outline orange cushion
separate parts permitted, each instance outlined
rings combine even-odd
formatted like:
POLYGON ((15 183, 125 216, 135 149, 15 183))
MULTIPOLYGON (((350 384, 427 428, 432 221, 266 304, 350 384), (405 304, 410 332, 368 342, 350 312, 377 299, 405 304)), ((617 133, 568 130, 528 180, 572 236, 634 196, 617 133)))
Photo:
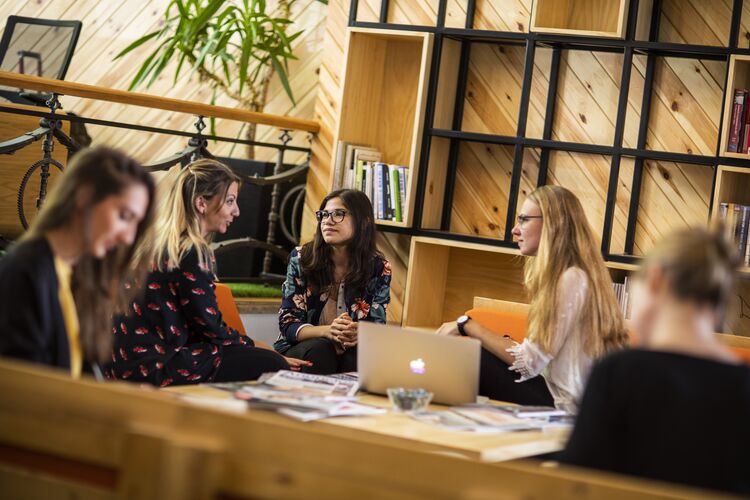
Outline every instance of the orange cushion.
MULTIPOLYGON (((518 342, 522 342, 526 338, 527 322, 527 314, 522 312, 501 311, 494 309, 478 307, 468 310, 466 314, 486 328, 500 335, 509 335, 518 342)), ((729 346, 729 349, 741 358, 745 363, 750 364, 750 349, 739 347, 729 346)), ((631 347, 637 347, 639 343, 638 339, 634 331, 630 330, 629 335, 630 343, 631 347)))
POLYGON ((730 346, 729 349, 739 357, 747 364, 750 364, 750 349, 739 347, 730 346))
POLYGON ((222 315, 223 321, 230 327, 238 331, 243 337, 246 333, 244 326, 241 320, 239 312, 231 292, 231 289, 226 285, 219 283, 215 283, 215 293, 218 307, 222 315))
POLYGON ((527 314, 524 312, 499 311, 494 309, 478 307, 468 310, 466 314, 486 328, 500 335, 508 335, 518 342, 522 342, 526 338, 527 320, 527 314))

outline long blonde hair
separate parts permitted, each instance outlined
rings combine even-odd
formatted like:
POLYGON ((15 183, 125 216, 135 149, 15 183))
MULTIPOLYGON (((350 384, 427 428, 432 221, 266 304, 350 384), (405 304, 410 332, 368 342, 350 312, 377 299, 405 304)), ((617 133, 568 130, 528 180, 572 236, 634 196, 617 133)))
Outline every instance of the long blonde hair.
POLYGON ((145 171, 137 161, 114 149, 100 146, 91 149, 80 151, 66 168, 37 217, 22 238, 26 240, 44 237, 50 231, 64 227, 72 222, 78 212, 81 216, 84 228, 84 239, 91 238, 88 229, 93 208, 108 197, 120 195, 133 185, 142 184, 148 192, 148 205, 144 217, 138 225, 134 242, 129 246, 118 246, 100 259, 86 253, 80 256, 73 269, 71 285, 79 321, 81 343, 85 360, 92 362, 106 362, 111 354, 111 317, 113 313, 124 311, 134 292, 122 286, 125 281, 136 279, 144 272, 142 268, 134 264, 134 253, 144 251, 153 214, 154 182, 149 173, 145 171), (81 189, 88 189, 91 194, 82 208, 78 206, 78 194, 81 189))
POLYGON ((525 284, 531 298, 529 314, 529 339, 537 343, 546 352, 550 351, 558 315, 558 287, 562 274, 571 267, 578 267, 584 272, 588 280, 588 292, 577 322, 584 335, 584 351, 595 358, 608 351, 625 346, 628 340, 623 316, 613 290, 611 279, 600 252, 598 244, 589 225, 580 202, 572 192, 560 186, 542 186, 529 194, 528 199, 538 205, 542 214, 542 231, 536 256, 527 259, 525 267, 525 284))
POLYGON ((201 231, 199 214, 195 205, 196 198, 202 197, 209 203, 210 209, 218 210, 223 203, 231 184, 241 180, 226 165, 214 159, 200 159, 181 169, 176 175, 169 174, 158 184, 157 195, 159 200, 157 216, 149 260, 161 271, 176 268, 188 252, 194 248, 197 252, 200 265, 209 269, 212 258, 212 252, 209 245, 213 235, 204 238, 201 231))

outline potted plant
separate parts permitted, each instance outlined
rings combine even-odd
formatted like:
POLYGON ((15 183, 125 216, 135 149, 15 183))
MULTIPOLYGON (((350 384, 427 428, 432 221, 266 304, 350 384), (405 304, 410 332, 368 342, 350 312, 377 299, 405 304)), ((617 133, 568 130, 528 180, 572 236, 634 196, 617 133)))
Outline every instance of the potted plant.
MULTIPOLYGON (((229 96, 245 109, 262 112, 266 102, 268 88, 272 77, 275 73, 293 104, 294 100, 288 77, 288 61, 296 58, 292 50, 292 43, 303 31, 289 33, 291 8, 297 0, 279 0, 275 3, 276 11, 272 13, 267 0, 170 0, 164 12, 165 23, 160 29, 140 37, 118 54, 115 59, 119 58, 146 43, 159 43, 144 61, 131 82, 129 91, 145 83, 148 88, 159 76, 171 61, 176 61, 174 81, 183 76, 196 74, 200 81, 210 85, 212 92, 212 105, 220 93, 229 96)), ((248 140, 255 139, 255 125, 250 123, 245 133, 248 140)), ((249 158, 255 157, 252 146, 249 150, 249 158)), ((326 4, 328 0, 316 0, 326 4)))

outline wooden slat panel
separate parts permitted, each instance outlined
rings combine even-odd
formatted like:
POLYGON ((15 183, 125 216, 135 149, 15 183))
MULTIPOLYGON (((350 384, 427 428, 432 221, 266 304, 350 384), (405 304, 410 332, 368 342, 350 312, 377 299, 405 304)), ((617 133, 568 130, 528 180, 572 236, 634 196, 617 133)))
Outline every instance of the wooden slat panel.
POLYGON ((585 51, 567 51, 562 57, 559 76, 555 118, 553 124, 553 137, 558 140, 577 142, 609 145, 613 142, 619 86, 619 78, 609 73, 600 61, 606 61, 611 65, 622 68, 622 55, 605 53, 595 54, 585 51))
POLYGON ((516 135, 523 71, 525 47, 494 45, 477 43, 472 45, 462 125, 460 130, 501 135, 516 135))
POLYGON ((435 26, 437 16, 438 0, 421 0, 417 3, 412 0, 388 0, 388 13, 387 22, 397 24, 403 24, 429 26, 435 26))
POLYGON ((456 233, 503 239, 513 161, 514 146, 473 143, 462 143, 459 147, 459 151, 450 230, 456 233))
POLYGON ((701 0, 664 0, 662 6, 662 16, 659 36, 661 41, 666 42, 724 46, 728 45, 731 16, 731 2, 719 0, 708 2, 701 0))

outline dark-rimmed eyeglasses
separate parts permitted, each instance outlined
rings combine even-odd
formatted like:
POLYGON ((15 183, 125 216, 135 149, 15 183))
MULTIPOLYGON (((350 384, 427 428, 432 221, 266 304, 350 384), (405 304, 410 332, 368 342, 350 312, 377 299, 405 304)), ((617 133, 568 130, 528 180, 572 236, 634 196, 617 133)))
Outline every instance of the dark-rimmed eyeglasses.
POLYGON ((331 211, 320 210, 315 212, 315 215, 318 222, 323 222, 330 217, 333 223, 339 223, 343 221, 348 212, 347 210, 339 209, 331 211))
POLYGON ((540 215, 538 216, 521 215, 517 215, 517 222, 520 227, 524 227, 525 223, 532 219, 541 219, 544 217, 540 215))

